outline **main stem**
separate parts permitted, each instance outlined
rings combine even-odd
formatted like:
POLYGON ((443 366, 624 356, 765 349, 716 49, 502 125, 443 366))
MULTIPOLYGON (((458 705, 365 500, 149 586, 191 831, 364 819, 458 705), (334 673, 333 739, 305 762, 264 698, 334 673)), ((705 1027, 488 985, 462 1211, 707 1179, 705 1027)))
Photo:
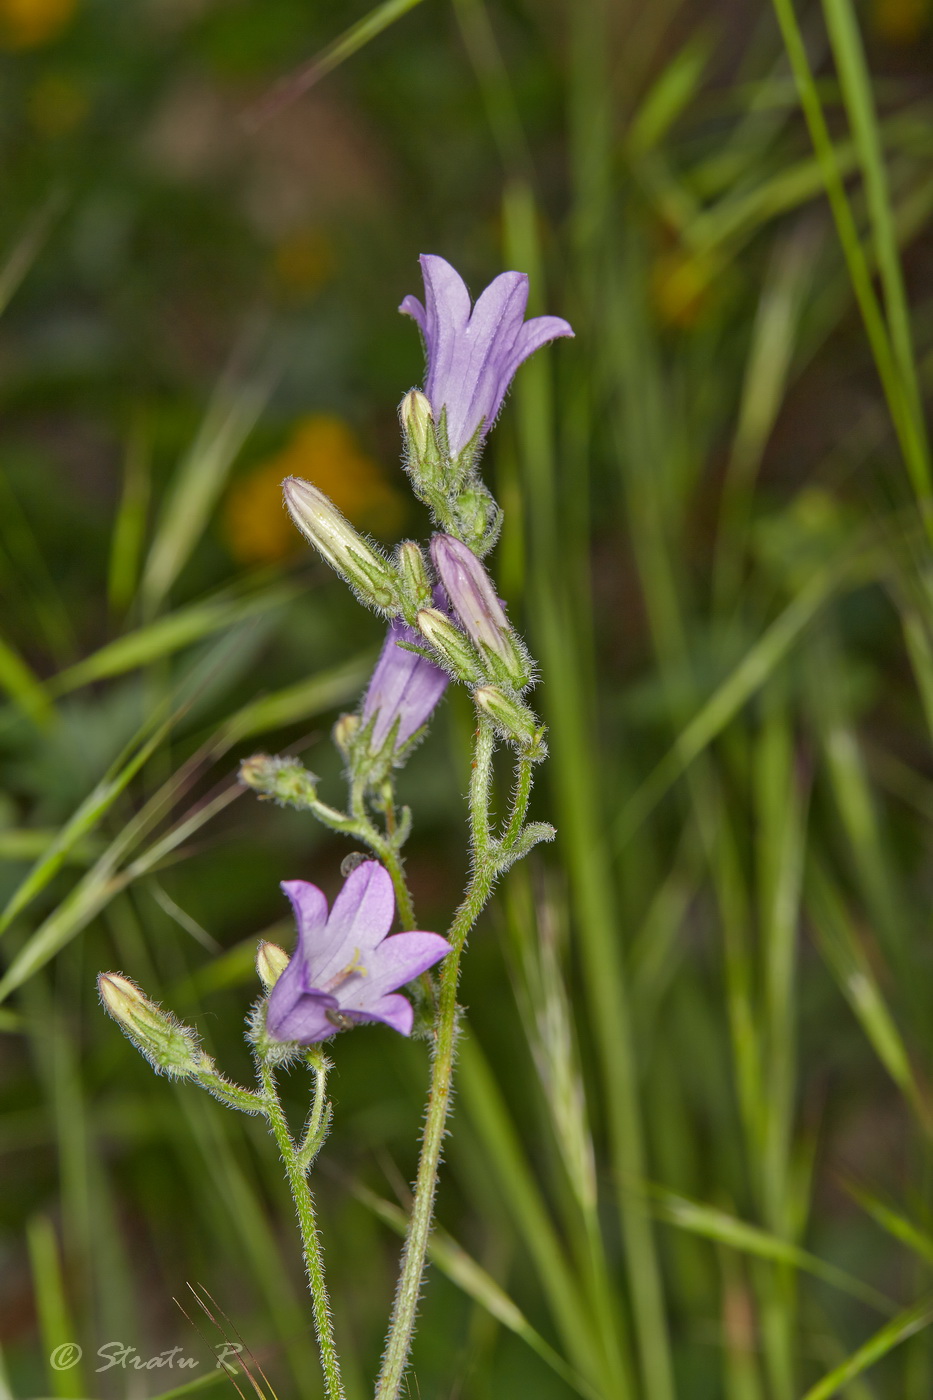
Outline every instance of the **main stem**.
POLYGON ((312 1197, 305 1171, 298 1162, 297 1153, 276 1088, 271 1068, 260 1062, 260 1073, 270 1124, 286 1168, 289 1185, 299 1219, 316 1333, 324 1377, 327 1400, 346 1400, 333 1333, 323 1262, 312 1197))
POLYGON ((447 935, 453 949, 442 965, 435 1028, 435 1047, 424 1132, 414 1194, 414 1200, 403 1252, 400 1277, 375 1400, 397 1400, 410 1349, 432 1221, 439 1165, 450 1101, 457 1031, 457 993, 461 955, 468 935, 490 893, 497 871, 496 855, 490 838, 488 806, 495 736, 487 720, 480 718, 476 736, 469 797, 472 872, 466 894, 447 935))

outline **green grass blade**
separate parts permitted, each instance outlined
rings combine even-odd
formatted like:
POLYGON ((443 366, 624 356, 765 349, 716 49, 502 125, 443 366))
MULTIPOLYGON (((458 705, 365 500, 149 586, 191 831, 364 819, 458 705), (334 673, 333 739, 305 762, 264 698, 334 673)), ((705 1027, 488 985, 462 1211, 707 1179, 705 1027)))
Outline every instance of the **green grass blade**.
POLYGON ((889 1314, 895 1311, 896 1305, 886 1296, 842 1269, 763 1229, 740 1220, 724 1211, 695 1202, 663 1188, 652 1186, 649 1190, 658 1218, 669 1224, 746 1254, 806 1272, 877 1310, 889 1314))
POLYGON ((11 644, 0 636, 0 688, 8 694, 15 705, 28 720, 42 728, 47 727, 55 719, 55 707, 38 677, 11 644))
POLYGON ((814 148, 821 167, 824 183, 853 288, 906 465, 927 529, 933 529, 933 495, 928 462, 923 443, 918 437, 910 400, 897 365, 886 325, 873 288, 870 270, 840 172, 835 146, 825 119, 821 97, 811 68, 792 0, 774 0, 774 5, 814 148))
POLYGON ((132 745, 116 762, 55 836, 33 868, 12 895, 0 915, 0 936, 4 933, 18 914, 43 890, 59 871, 77 844, 88 836, 100 822, 164 738, 172 723, 170 718, 134 750, 132 745))
POLYGON ((906 1246, 927 1263, 933 1264, 933 1236, 876 1196, 854 1182, 848 1181, 845 1186, 849 1193, 881 1228, 906 1246))
POLYGON ((217 599, 184 607, 109 643, 90 656, 61 672, 48 682, 50 692, 57 695, 68 693, 99 680, 123 674, 144 667, 248 618, 282 606, 300 593, 299 586, 282 584, 240 597, 217 599))
POLYGON ((49 1375, 55 1395, 62 1400, 74 1400, 88 1393, 79 1357, 77 1365, 57 1368, 52 1358, 57 1348, 77 1345, 77 1333, 67 1304, 58 1244, 53 1225, 47 1217, 39 1215, 32 1218, 26 1228, 36 1303, 43 1345, 49 1365, 49 1375))
POLYGON ((614 824, 613 837, 617 847, 625 845, 681 775, 721 732, 745 704, 771 676, 807 627, 826 605, 845 585, 863 582, 870 569, 867 555, 849 557, 826 566, 813 575, 680 733, 675 743, 620 811, 614 824))
POLYGON ((855 12, 848 0, 823 0, 823 7, 847 111, 862 169, 877 261, 881 279, 891 344, 910 411, 912 435, 916 438, 916 451, 924 459, 926 482, 930 477, 930 452, 918 382, 907 303, 883 150, 873 92, 855 12))
POLYGON ((140 588, 144 614, 150 616, 159 609, 193 552, 205 529, 234 462, 265 406, 271 389, 271 379, 268 374, 250 381, 229 374, 218 387, 194 443, 178 468, 160 517, 144 569, 140 588))
POLYGON ((131 429, 125 455, 123 489, 112 533, 108 577, 108 602, 112 614, 122 614, 129 607, 137 588, 146 529, 151 480, 151 449, 147 434, 147 424, 142 412, 138 412, 131 429))
POLYGON ((917 1082, 905 1043, 854 928, 843 898, 826 870, 818 867, 812 859, 807 876, 807 899, 820 947, 838 984, 880 1061, 915 1112, 924 1132, 933 1133, 930 1108, 917 1082))
POLYGON ((308 64, 277 83, 270 92, 247 116, 248 126, 255 127, 272 117, 284 106, 295 100, 419 4, 422 0, 384 0, 361 19, 350 26, 308 64))
POLYGON ((933 1322, 933 1301, 927 1299, 901 1313, 878 1331, 861 1347, 814 1386, 807 1391, 802 1400, 827 1400, 838 1393, 847 1383, 867 1370, 897 1346, 933 1322))
POLYGON ((220 728, 226 743, 235 744, 246 738, 280 729, 355 700, 367 681, 375 656, 367 651, 328 671, 318 673, 296 684, 251 701, 228 719, 220 728))

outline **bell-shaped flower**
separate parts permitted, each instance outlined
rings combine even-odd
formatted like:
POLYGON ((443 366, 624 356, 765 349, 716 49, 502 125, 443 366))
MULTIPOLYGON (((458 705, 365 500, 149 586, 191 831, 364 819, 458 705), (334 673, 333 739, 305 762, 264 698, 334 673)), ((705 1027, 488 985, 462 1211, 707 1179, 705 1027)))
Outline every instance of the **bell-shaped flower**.
MULTIPOLYGON (((447 673, 425 657, 398 644, 424 644, 420 634, 397 617, 390 625, 384 646, 371 678, 363 703, 362 722, 364 726, 374 721, 369 746, 373 752, 381 749, 397 721, 394 748, 399 751, 428 721, 443 695, 449 680, 447 673)), ((442 588, 434 589, 435 605, 445 611, 447 601, 442 588)))
POLYGON ((329 914, 325 894, 313 884, 299 880, 283 882, 282 888, 292 904, 298 927, 297 949, 273 987, 267 1003, 266 1030, 273 1039, 311 1044, 328 1039, 336 1032, 358 1022, 381 1021, 405 1035, 412 1033, 413 1005, 396 990, 420 975, 451 951, 447 940, 431 932, 407 932, 388 936, 394 918, 395 900, 391 877, 378 862, 369 860, 359 865, 348 877, 329 914))
POLYGON ((568 322, 553 315, 524 320, 528 296, 528 277, 514 270, 501 274, 485 289, 472 309, 469 292, 462 278, 446 260, 433 254, 420 257, 425 289, 425 304, 412 295, 406 296, 398 309, 416 320, 424 337, 427 359, 426 395, 436 423, 445 410, 449 452, 456 457, 478 433, 480 441, 492 427, 516 370, 534 351, 555 338, 574 335, 568 322))

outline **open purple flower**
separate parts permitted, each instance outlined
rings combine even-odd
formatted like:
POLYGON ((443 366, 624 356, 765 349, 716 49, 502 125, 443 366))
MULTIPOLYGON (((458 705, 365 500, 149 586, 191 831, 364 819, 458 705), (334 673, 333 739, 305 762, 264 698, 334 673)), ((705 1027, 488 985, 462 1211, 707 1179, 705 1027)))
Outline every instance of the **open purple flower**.
POLYGON ((574 334, 567 320, 547 315, 524 322, 528 293, 528 277, 514 270, 500 274, 483 292, 472 309, 468 289, 456 270, 440 256, 424 255, 420 258, 425 288, 425 304, 408 294, 398 309, 416 320, 424 336, 428 365, 425 393, 437 422, 445 408, 449 451, 456 456, 480 429, 483 436, 491 429, 517 368, 537 349, 555 338, 574 334))
POLYGON ((310 1044, 325 1040, 351 1022, 381 1021, 405 1035, 411 1034, 414 1011, 409 1001, 395 991, 441 960, 451 947, 440 935, 428 932, 404 932, 388 937, 396 909, 391 877, 377 861, 365 861, 347 879, 329 914, 324 893, 313 884, 299 880, 281 883, 292 904, 298 927, 297 950, 269 993, 265 1028, 274 1039, 310 1044))
MULTIPOLYGON (((363 702, 362 721, 364 725, 375 719, 369 747, 376 752, 382 747, 397 719, 399 723, 394 745, 398 750, 427 722, 443 695, 449 680, 447 673, 425 657, 399 646, 399 642, 423 645, 423 637, 397 617, 389 626, 385 643, 373 673, 363 702)), ((446 612, 447 600, 442 587, 434 589, 435 606, 446 612)))

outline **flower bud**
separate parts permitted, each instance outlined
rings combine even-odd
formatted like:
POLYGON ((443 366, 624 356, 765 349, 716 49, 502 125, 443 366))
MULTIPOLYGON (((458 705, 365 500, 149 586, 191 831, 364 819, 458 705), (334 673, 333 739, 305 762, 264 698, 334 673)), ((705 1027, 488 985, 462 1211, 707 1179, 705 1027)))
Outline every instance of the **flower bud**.
POLYGON ((400 407, 400 415, 403 428, 411 450, 420 460, 435 446, 434 423, 430 404, 426 396, 419 390, 413 389, 405 396, 400 407))
POLYGON ((481 661, 469 639, 443 612, 436 608, 420 610, 415 620, 421 634, 438 655, 449 670, 456 678, 470 684, 475 684, 483 677, 483 669, 481 661))
POLYGON ((241 763, 238 776, 241 784, 254 790, 264 797, 271 798, 280 805, 306 809, 317 800, 316 777, 295 758, 256 754, 241 763))
POLYGON ((283 483, 283 493, 286 506, 295 524, 337 573, 352 587, 363 602, 381 612, 391 614, 397 611, 399 599, 399 578, 397 570, 345 518, 322 492, 301 478, 287 477, 283 483))
POLYGON ((188 1077, 200 1069, 204 1060, 195 1031, 177 1021, 172 1015, 148 1000, 131 980, 121 975, 108 973, 98 976, 98 989, 104 1008, 157 1071, 176 1077, 188 1077))
POLYGON ((339 717, 332 730, 332 737, 338 748, 345 758, 349 756, 354 739, 359 730, 361 722, 359 716, 355 714, 344 714, 339 717))
POLYGON ((531 681, 531 665, 522 645, 510 626, 491 580, 482 563, 465 544, 449 535, 435 534, 431 542, 432 558, 456 616, 488 662, 493 675, 516 689, 522 690, 531 681))
POLYGON ((271 990, 290 961, 289 955, 279 946, 264 940, 258 944, 256 959, 256 970, 266 992, 271 990))
POLYGON ((519 701, 505 694, 498 687, 486 686, 474 691, 473 698, 478 708, 490 719, 501 736, 516 745, 524 757, 539 761, 546 756, 546 746, 544 742, 545 727, 531 710, 519 701))
POLYGON ((419 608, 432 606, 432 591, 423 554, 418 544, 412 541, 406 541, 399 545, 396 558, 401 581, 401 590, 404 603, 408 605, 404 610, 407 619, 411 621, 419 608))

